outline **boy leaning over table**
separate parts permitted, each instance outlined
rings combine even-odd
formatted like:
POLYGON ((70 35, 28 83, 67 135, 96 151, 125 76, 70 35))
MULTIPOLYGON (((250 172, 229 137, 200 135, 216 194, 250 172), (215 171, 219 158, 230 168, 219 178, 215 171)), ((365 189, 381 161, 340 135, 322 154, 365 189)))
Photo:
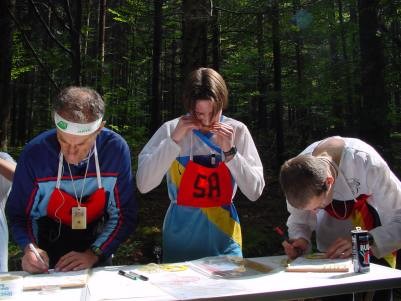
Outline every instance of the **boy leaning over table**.
MULTIPOLYGON (((377 263, 395 268, 396 264, 397 252, 401 247, 401 182, 390 169, 385 161, 374 148, 360 139, 335 136, 314 143, 309 146, 297 156, 286 161, 282 166, 280 172, 280 183, 287 199, 287 207, 290 214, 287 223, 290 242, 283 242, 284 249, 289 258, 294 258, 310 250, 312 232, 316 232, 316 240, 318 251, 326 253, 327 258, 346 258, 352 255, 352 247, 350 231, 357 226, 369 231, 369 239, 371 247, 371 261, 377 263)), ((391 290, 375 292, 374 300, 392 300, 391 290)))

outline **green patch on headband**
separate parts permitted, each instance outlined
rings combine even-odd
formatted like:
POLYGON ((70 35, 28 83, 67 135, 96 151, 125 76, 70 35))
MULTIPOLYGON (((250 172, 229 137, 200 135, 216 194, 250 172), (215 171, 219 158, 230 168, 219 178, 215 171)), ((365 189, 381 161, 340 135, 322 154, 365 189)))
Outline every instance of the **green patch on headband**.
POLYGON ((63 121, 59 121, 57 124, 58 127, 63 130, 67 129, 68 125, 67 123, 63 121))

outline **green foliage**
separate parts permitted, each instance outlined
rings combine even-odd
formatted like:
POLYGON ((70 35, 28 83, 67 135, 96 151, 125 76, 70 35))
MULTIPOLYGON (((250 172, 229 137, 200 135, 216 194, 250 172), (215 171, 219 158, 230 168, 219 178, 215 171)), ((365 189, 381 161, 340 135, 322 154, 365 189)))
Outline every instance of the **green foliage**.
POLYGON ((113 20, 117 22, 128 23, 129 21, 128 19, 122 16, 122 14, 117 11, 110 8, 109 7, 108 11, 112 16, 113 20))
POLYGON ((9 271, 16 271, 21 270, 21 259, 23 254, 22 252, 16 244, 11 241, 10 240, 8 247, 8 256, 9 260, 8 261, 9 271))
POLYGON ((21 36, 19 32, 14 32, 13 37, 13 48, 12 63, 11 78, 12 80, 16 80, 22 76, 22 75, 34 70, 35 66, 34 65, 30 60, 23 45, 21 40, 21 36))
POLYGON ((154 227, 145 226, 143 227, 137 227, 135 234, 122 244, 117 251, 115 255, 113 260, 113 264, 117 265, 137 263, 146 263, 150 262, 155 261, 155 257, 153 253, 154 247, 161 246, 161 229, 154 227))

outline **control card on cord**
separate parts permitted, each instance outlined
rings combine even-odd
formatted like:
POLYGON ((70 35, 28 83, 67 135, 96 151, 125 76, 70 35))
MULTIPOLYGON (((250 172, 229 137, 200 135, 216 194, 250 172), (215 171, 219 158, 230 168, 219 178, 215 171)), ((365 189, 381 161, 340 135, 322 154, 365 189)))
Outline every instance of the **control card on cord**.
POLYGON ((72 207, 72 229, 86 229, 87 224, 86 223, 86 207, 72 207))

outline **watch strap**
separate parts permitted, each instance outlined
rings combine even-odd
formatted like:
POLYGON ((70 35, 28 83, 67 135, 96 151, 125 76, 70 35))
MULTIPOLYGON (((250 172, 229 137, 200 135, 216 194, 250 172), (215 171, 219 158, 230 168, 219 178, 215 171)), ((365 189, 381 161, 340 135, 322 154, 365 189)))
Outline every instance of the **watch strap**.
POLYGON ((94 246, 91 246, 91 249, 93 253, 97 256, 101 257, 103 254, 102 250, 98 247, 94 246))
POLYGON ((230 150, 226 152, 223 151, 225 157, 232 156, 234 156, 237 152, 237 148, 234 146, 232 146, 230 150))

